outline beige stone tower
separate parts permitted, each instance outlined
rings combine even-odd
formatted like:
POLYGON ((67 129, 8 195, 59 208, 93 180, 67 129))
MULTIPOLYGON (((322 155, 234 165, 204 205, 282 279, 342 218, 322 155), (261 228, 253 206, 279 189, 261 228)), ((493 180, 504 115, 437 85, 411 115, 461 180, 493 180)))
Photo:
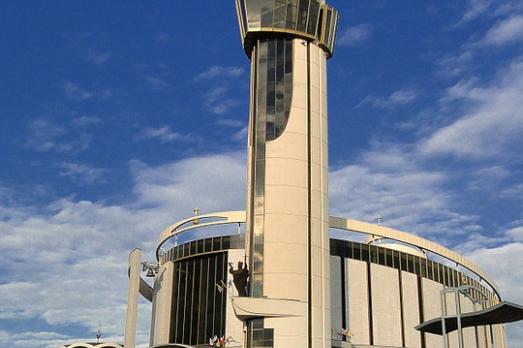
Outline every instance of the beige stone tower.
POLYGON ((250 282, 249 299, 244 299, 244 306, 262 306, 266 313, 263 317, 246 318, 248 347, 331 347, 329 264, 328 162, 327 125, 327 59, 332 56, 338 19, 337 11, 320 0, 237 0, 237 8, 244 49, 251 62, 251 92, 248 146, 248 193, 246 250, 249 257, 250 282))

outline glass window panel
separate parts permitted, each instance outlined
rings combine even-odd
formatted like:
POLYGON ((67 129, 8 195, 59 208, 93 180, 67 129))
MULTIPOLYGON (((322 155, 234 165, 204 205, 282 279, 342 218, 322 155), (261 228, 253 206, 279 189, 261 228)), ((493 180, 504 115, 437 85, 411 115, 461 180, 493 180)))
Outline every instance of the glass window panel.
POLYGON ((191 322, 190 339, 189 344, 197 344, 198 324, 199 316, 200 294, 200 260, 196 258, 193 262, 193 282, 192 280, 193 297, 191 311, 191 322))
POLYGON ((393 254, 392 256, 393 250, 384 249, 386 250, 386 265, 390 267, 393 267, 393 254))
POLYGON ((213 251, 217 251, 221 250, 221 237, 214 237, 212 238, 213 242, 213 251))
POLYGON ((247 9, 248 17, 249 29, 257 29, 261 27, 261 18, 262 8, 264 5, 264 1, 254 1, 251 0, 247 1, 247 9))
POLYGON ((191 318, 192 313, 193 289, 193 285, 194 277, 193 273, 194 269, 194 261, 187 261, 186 287, 185 300, 186 300, 185 307, 184 321, 183 336, 183 343, 187 343, 190 342, 191 318))
POLYGON ((364 244, 360 244, 361 248, 361 260, 368 262, 370 262, 370 256, 369 249, 369 245, 364 244))
POLYGON ((296 28, 297 4, 297 0, 290 0, 292 1, 288 1, 287 7, 286 24, 286 28, 290 29, 295 30, 296 28))
POLYGON ((287 5, 287 0, 274 0, 274 6, 275 4, 274 13, 274 21, 273 26, 276 28, 285 28, 286 23, 287 5))
POLYGON ((190 255, 190 243, 185 243, 183 246, 183 256, 186 257, 190 255))
POLYGON ((420 258, 420 266, 421 270, 420 275, 425 278, 427 277, 427 263, 426 259, 422 258, 420 258))
POLYGON ((245 2, 247 0, 239 0, 240 5, 240 9, 242 18, 242 22, 245 30, 247 31, 248 30, 247 25, 247 16, 245 2))
POLYGON ((261 26, 264 27, 272 27, 273 23, 273 11, 274 7, 273 0, 257 0, 261 5, 261 26))
POLYGON ((206 240, 205 238, 204 245, 205 243, 204 247, 204 251, 206 252, 208 252, 212 251, 212 238, 207 238, 206 240))
POLYGON ((386 249, 378 247, 378 263, 381 265, 386 265, 386 259, 385 257, 386 249))
POLYGON ((215 284, 216 280, 215 278, 216 270, 216 266, 215 257, 209 257, 209 272, 207 288, 207 311, 206 316, 207 322, 206 326, 207 330, 207 337, 212 337, 216 334, 219 334, 214 332, 214 308, 216 288, 215 284))
POLYGON ((403 271, 408 271, 408 265, 407 258, 407 254, 403 253, 400 253, 400 257, 401 269, 403 271))
POLYGON ((326 10, 325 29, 325 30, 323 38, 324 43, 327 45, 328 45, 330 36, 331 26, 332 11, 328 9, 326 10))
POLYGON ((412 255, 407 254, 408 272, 413 273, 415 273, 414 264, 414 256, 412 255))
POLYGON ((175 341, 176 327, 175 325, 177 321, 176 319, 177 307, 178 303, 177 301, 178 295, 179 273, 179 263, 174 263, 173 270, 173 283, 172 292, 171 313, 175 315, 171 316, 170 339, 171 343, 175 341))
POLYGON ((183 334, 185 314, 185 308, 186 302, 185 295, 186 297, 187 275, 187 262, 181 262, 179 282, 179 295, 177 299, 178 303, 177 321, 176 323, 177 327, 176 334, 176 342, 183 342, 183 334))
POLYGON ((353 258, 357 260, 361 260, 362 259, 361 254, 361 244, 359 243, 353 243, 353 258))
POLYGON ((320 9, 319 2, 316 0, 311 0, 310 5, 309 17, 308 24, 307 33, 313 35, 315 35, 317 31, 317 27, 319 12, 319 7, 320 9))
POLYGON ((309 0, 300 0, 300 1, 298 9, 298 13, 297 30, 302 32, 306 32, 309 4, 309 0))
POLYGON ((199 318, 198 339, 198 343, 203 342, 203 343, 208 342, 208 338, 206 334, 206 329, 205 325, 206 321, 207 298, 208 280, 208 258, 204 258, 200 260, 201 264, 201 270, 200 295, 199 318))
POLYGON ((190 246, 190 254, 192 255, 196 254, 197 250, 197 241, 191 241, 190 246))
POLYGON ((401 269, 400 266, 400 255, 399 251, 395 250, 392 250, 392 261, 394 264, 393 268, 401 269))

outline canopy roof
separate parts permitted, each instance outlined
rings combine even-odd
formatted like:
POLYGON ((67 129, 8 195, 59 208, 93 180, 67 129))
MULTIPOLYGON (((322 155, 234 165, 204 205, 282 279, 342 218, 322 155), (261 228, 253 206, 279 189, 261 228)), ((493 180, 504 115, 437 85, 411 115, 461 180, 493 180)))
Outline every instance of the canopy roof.
MULTIPOLYGON (((462 328, 477 326, 499 324, 503 324, 518 321, 523 319, 523 306, 509 302, 504 301, 494 306, 480 311, 465 313, 461 314, 461 324, 462 328)), ((424 332, 440 335, 442 335, 441 316, 424 322, 416 327, 417 330, 424 332)), ((447 333, 457 330, 457 316, 448 316, 445 320, 445 325, 447 333)))

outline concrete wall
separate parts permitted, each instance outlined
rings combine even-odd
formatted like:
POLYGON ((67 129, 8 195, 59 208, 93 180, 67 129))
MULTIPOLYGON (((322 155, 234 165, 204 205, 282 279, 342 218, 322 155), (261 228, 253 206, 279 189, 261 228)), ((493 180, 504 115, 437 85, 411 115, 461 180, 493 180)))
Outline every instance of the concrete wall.
POLYGON ((376 264, 371 264, 371 268, 372 318, 374 342, 375 345, 402 347, 401 311, 399 281, 399 274, 397 269, 392 268, 376 264))
POLYGON ((417 276, 414 274, 406 272, 401 272, 402 282, 402 286, 404 326, 405 345, 410 348, 421 348, 421 336, 419 331, 414 328, 420 323, 419 302, 418 293, 417 276))
POLYGON ((170 327, 171 312, 173 279, 174 263, 170 261, 161 266, 155 280, 153 293, 154 305, 154 311, 153 315, 154 317, 152 324, 154 325, 152 332, 152 343, 156 345, 169 343, 170 327))
POLYGON ((370 342, 369 336, 370 332, 369 326, 368 293, 367 264, 366 262, 349 259, 346 259, 346 287, 348 295, 347 305, 349 330, 353 333, 352 342, 356 344, 369 344, 370 342))

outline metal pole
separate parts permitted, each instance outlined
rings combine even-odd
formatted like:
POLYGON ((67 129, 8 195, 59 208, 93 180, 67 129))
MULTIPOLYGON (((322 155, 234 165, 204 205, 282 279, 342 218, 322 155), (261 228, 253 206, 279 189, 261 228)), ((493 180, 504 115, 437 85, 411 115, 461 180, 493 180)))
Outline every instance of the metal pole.
MULTIPOLYGON (((474 326, 475 331, 476 347, 476 348, 480 348, 479 342, 479 338, 478 327, 476 326, 474 326)), ((473 302, 474 313, 475 312, 477 311, 477 305, 476 307, 477 302, 473 302)))
POLYGON ((460 296, 460 292, 456 290, 455 294, 456 298, 456 316, 457 320, 458 336, 458 342, 459 348, 464 348, 463 333, 461 323, 461 309, 460 296))
POLYGON ((440 293, 441 314, 442 314, 441 320, 442 332, 443 342, 443 346, 444 348, 448 348, 448 346, 445 321, 446 317, 446 306, 445 289, 441 290, 440 293))

